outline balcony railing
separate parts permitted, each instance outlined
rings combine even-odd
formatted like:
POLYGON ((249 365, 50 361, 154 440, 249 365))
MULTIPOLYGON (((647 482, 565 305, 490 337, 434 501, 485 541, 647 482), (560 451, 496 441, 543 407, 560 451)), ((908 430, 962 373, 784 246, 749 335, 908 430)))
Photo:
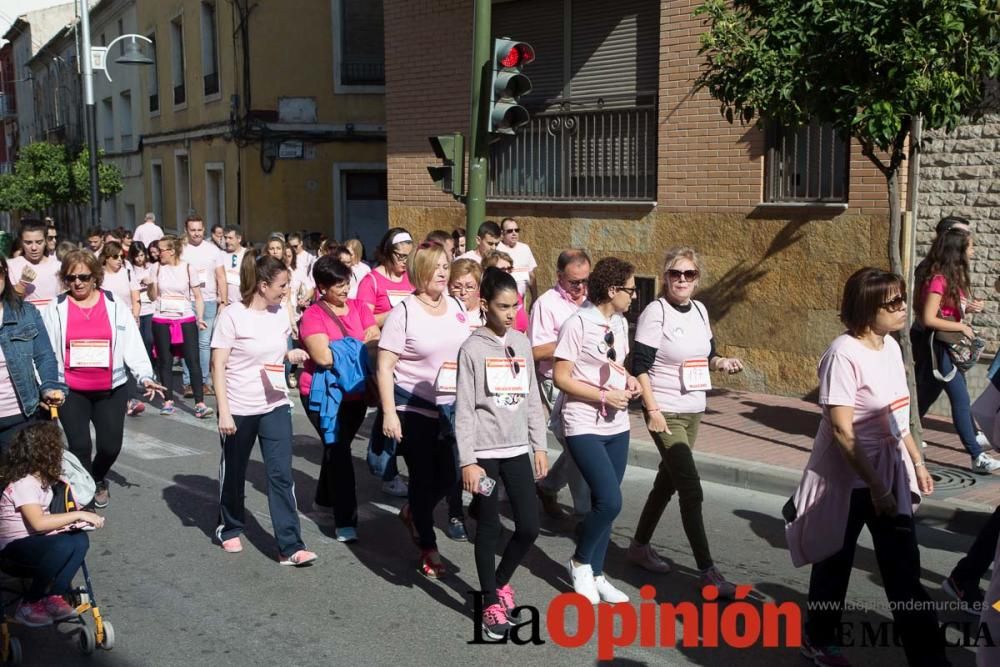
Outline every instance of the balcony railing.
POLYGON ((341 63, 341 83, 344 85, 362 85, 383 86, 385 83, 384 62, 369 62, 348 61, 341 63))

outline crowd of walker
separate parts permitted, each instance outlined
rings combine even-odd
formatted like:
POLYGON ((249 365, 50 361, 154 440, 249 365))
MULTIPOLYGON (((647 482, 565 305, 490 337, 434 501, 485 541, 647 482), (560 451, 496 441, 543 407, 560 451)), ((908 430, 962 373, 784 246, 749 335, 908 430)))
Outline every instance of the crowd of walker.
MULTIPOLYGON (((24 220, 12 259, 0 259, 0 443, 5 455, 0 471, 0 559, 32 568, 35 579, 14 615, 25 626, 47 625, 76 613, 63 598, 88 547, 86 528, 101 528, 111 496, 107 478, 122 448, 125 417, 141 415, 152 400, 165 419, 184 409, 201 420, 216 415, 221 442, 218 542, 227 555, 243 551, 245 475, 256 442, 265 461, 268 502, 280 565, 305 566, 318 559, 303 543, 292 478, 293 389, 324 448, 313 508, 331 520, 341 543, 361 537, 351 445, 371 408, 376 414, 366 459, 385 493, 407 498, 399 516, 419 552, 418 570, 430 579, 446 576, 433 515, 442 500, 449 506, 445 534, 455 542, 467 541, 466 516, 475 520, 474 553, 484 604, 481 621, 485 634, 499 640, 517 620, 514 575, 539 533, 540 513, 566 522, 576 516, 576 549, 565 561, 573 590, 594 604, 628 602, 629 597, 604 574, 612 525, 620 510, 630 434, 629 405, 640 406, 661 460, 626 556, 653 575, 667 575, 672 565, 651 546, 658 522, 675 494, 703 596, 733 599, 736 587, 715 566, 702 513, 703 491, 693 452, 713 373, 741 373, 743 361, 720 355, 707 307, 695 297, 705 269, 695 249, 677 246, 664 254, 661 295, 643 308, 631 337, 625 314, 636 300, 635 267, 614 256, 593 262, 583 248, 559 253, 553 288, 538 294, 535 259, 515 219, 482 223, 472 248, 462 232, 434 231, 421 241, 401 227, 388 230, 367 265, 360 241, 336 242, 311 233, 273 233, 258 247, 245 243, 237 226, 207 228, 198 216, 188 218, 182 238, 164 233, 150 213, 136 231, 89 231, 82 246, 61 240, 52 222, 24 220), (48 510, 62 455, 61 436, 46 417, 56 406, 67 446, 96 481, 96 495, 86 511, 54 516, 48 510), (516 526, 496 560, 501 538, 500 505, 505 494, 516 526), (550 432, 564 451, 551 465, 546 441, 550 432), (568 485, 573 508, 568 512, 556 498, 568 485), (176 388, 174 362, 183 359, 182 387, 176 388), (398 456, 406 461, 407 481, 399 475, 398 456)), ((926 602, 913 516, 921 497, 934 491, 921 446, 910 434, 910 405, 904 363, 896 335, 907 327, 906 286, 899 275, 863 267, 844 284, 840 318, 846 330, 830 343, 817 368, 822 421, 800 487, 783 509, 792 563, 812 566, 802 653, 819 666, 849 665, 837 642, 858 536, 866 525, 909 665, 948 665, 936 612, 926 602)), ((984 309, 969 284, 974 237, 968 219, 945 217, 916 277, 916 323, 912 326, 919 416, 945 391, 973 473, 990 474, 1000 465, 985 449, 1000 444, 1000 374, 973 405, 953 336, 979 347, 968 317, 984 309)), ((1000 508, 943 586, 975 616, 985 607, 980 582, 994 560, 1000 531, 1000 508)), ((1000 639, 1000 624, 984 611, 983 619, 1000 639)), ((1000 581, 993 581, 990 599, 1000 599, 1000 581)))

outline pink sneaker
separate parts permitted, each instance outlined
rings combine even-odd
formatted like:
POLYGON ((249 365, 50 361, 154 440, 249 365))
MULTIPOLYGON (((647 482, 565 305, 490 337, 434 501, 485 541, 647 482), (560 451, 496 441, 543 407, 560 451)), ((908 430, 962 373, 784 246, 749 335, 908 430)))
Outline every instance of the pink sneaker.
POLYGON ((505 609, 506 615, 508 618, 517 618, 517 616, 512 613, 515 607, 515 593, 513 588, 510 583, 509 583, 497 589, 498 598, 505 609))
POLYGON ((61 595, 50 595, 42 600, 45 610, 53 621, 60 621, 78 617, 79 615, 76 609, 69 605, 61 595))
POLYGON ((238 536, 222 541, 222 549, 228 553, 240 553, 243 549, 240 538, 238 536))
POLYGON ((40 600, 32 603, 22 601, 18 606, 14 616, 14 620, 28 627, 43 627, 52 625, 52 618, 47 612, 44 600, 40 600))
POLYGON ((300 550, 286 558, 281 558, 278 564, 299 567, 310 564, 318 559, 318 555, 312 552, 305 550, 300 550))

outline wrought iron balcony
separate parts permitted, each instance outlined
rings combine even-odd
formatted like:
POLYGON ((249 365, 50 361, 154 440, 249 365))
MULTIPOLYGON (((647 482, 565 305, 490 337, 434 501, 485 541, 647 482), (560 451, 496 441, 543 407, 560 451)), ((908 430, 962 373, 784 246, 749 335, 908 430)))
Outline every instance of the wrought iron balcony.
POLYGON ((346 61, 341 64, 341 83, 344 85, 359 85, 382 86, 385 84, 384 62, 374 62, 346 61))

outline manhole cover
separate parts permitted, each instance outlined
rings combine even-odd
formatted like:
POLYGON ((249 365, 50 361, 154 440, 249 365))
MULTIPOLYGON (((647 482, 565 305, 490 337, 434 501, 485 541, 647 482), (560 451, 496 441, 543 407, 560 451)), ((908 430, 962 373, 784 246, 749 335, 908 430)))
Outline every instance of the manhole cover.
POLYGON ((927 468, 934 482, 934 497, 946 497, 960 493, 977 484, 977 477, 969 472, 958 468, 942 466, 928 463, 927 468))

